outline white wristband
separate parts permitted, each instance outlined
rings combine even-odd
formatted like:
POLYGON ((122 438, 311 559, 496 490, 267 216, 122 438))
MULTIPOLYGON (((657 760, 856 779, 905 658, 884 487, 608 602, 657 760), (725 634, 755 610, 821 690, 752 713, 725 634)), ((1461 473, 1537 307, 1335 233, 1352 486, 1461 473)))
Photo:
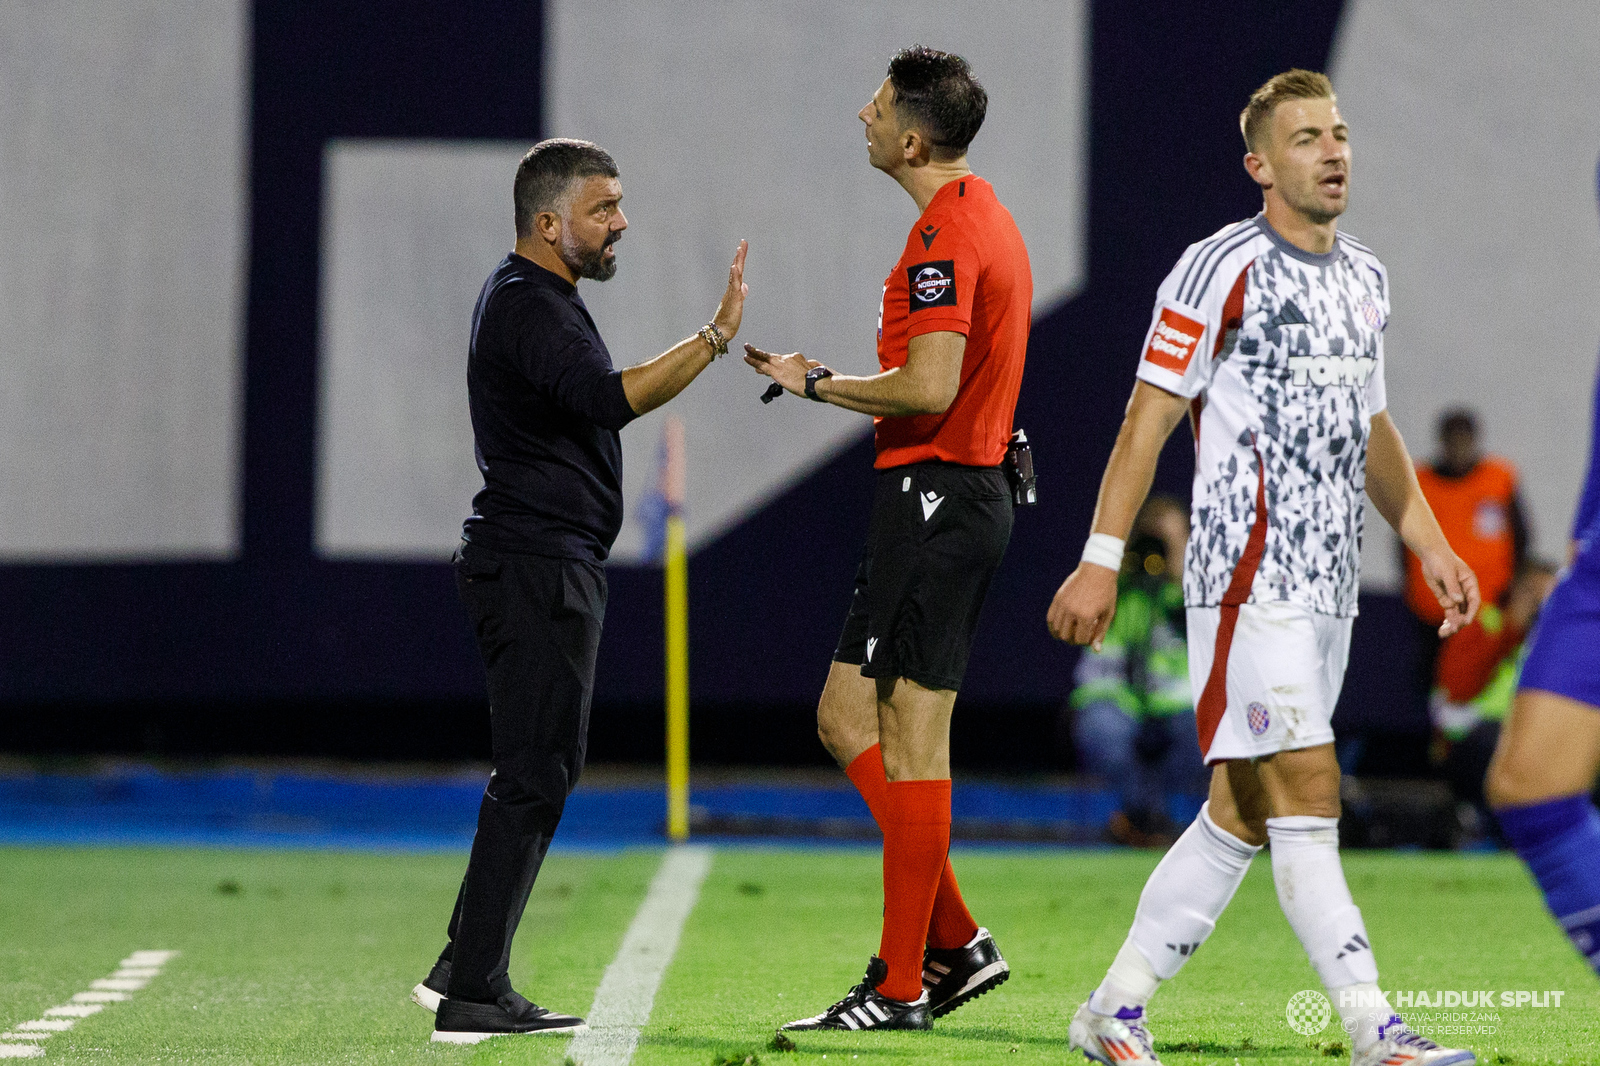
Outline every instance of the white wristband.
POLYGON ((1115 572, 1120 572, 1125 549, 1125 541, 1108 534, 1094 533, 1089 536, 1081 557, 1082 562, 1089 563, 1108 568, 1115 572))

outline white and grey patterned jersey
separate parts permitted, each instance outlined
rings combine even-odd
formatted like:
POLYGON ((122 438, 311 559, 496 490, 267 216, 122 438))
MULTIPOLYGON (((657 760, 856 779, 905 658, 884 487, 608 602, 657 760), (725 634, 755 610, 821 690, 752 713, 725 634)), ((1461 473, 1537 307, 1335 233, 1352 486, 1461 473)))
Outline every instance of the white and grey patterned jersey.
POLYGON ((1313 254, 1291 245, 1258 214, 1190 247, 1161 286, 1137 377, 1191 401, 1197 447, 1191 534, 1185 558, 1185 596, 1188 606, 1215 606, 1225 602, 1293 602, 1316 612, 1343 617, 1356 615, 1366 458, 1371 417, 1385 408, 1383 337, 1390 309, 1386 270, 1373 252, 1342 232, 1329 254, 1313 254))

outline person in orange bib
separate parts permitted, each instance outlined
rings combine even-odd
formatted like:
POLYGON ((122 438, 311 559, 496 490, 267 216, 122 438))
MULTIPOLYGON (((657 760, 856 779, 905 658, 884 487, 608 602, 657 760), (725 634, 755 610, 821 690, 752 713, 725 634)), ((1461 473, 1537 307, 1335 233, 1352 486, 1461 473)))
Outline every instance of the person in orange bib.
MULTIPOLYGON (((1444 411, 1438 422, 1439 454, 1431 463, 1417 463, 1418 482, 1450 544, 1478 577, 1483 603, 1499 603, 1527 558, 1529 535, 1520 498, 1518 472, 1507 459, 1481 453, 1476 415, 1466 408, 1444 411)), ((1417 698, 1426 704, 1433 688, 1440 649, 1438 630, 1444 615, 1424 578, 1418 557, 1400 546, 1405 577, 1405 602, 1417 620, 1416 631, 1419 650, 1415 682, 1417 698)))
MULTIPOLYGON (((1438 429, 1440 455, 1431 463, 1419 463, 1416 470, 1423 492, 1451 544, 1478 576, 1484 602, 1497 602, 1509 586, 1526 557, 1528 537, 1520 495, 1518 471, 1507 459, 1481 453, 1475 414, 1459 408, 1442 414, 1438 429)), ((1433 632, 1443 620, 1443 613, 1422 575, 1420 563, 1415 555, 1405 550, 1406 604, 1433 632)))

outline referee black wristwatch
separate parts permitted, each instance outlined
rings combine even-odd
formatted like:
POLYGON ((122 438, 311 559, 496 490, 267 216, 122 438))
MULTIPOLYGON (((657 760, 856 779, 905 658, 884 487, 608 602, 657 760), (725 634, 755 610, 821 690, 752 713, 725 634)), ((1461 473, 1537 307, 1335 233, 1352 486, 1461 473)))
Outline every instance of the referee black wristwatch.
POLYGON ((808 370, 805 378, 804 393, 812 401, 827 402, 816 393, 816 383, 825 378, 833 376, 833 372, 825 367, 819 366, 808 370))

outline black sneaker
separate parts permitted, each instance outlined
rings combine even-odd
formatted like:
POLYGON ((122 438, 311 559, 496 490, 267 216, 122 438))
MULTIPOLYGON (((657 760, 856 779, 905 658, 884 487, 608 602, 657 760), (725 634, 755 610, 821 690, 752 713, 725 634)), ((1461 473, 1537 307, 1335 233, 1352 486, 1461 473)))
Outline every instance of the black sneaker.
POLYGON ((492 1003, 476 1003, 447 997, 440 999, 432 1041, 471 1044, 497 1036, 523 1034, 568 1034, 582 1031, 587 1028, 582 1018, 553 1013, 532 1003, 516 992, 508 992, 492 1003))
POLYGON ((451 969, 451 962, 441 959, 435 963, 428 976, 413 988, 410 999, 416 1004, 433 1013, 437 1012, 440 1001, 445 998, 451 969))
POLYGON ((876 956, 870 958, 865 978, 841 1000, 824 1012, 814 1017, 797 1020, 781 1026, 782 1030, 923 1030, 929 1029, 933 1026, 928 1012, 929 998, 925 991, 916 1001, 907 1003, 886 998, 875 991, 888 974, 887 964, 876 956))
POLYGON ((1009 976, 1009 966, 1001 955, 992 936, 986 928, 979 928, 973 939, 962 947, 950 949, 927 948, 924 957, 922 981, 931 1017, 941 1017, 1005 982, 1009 976))

